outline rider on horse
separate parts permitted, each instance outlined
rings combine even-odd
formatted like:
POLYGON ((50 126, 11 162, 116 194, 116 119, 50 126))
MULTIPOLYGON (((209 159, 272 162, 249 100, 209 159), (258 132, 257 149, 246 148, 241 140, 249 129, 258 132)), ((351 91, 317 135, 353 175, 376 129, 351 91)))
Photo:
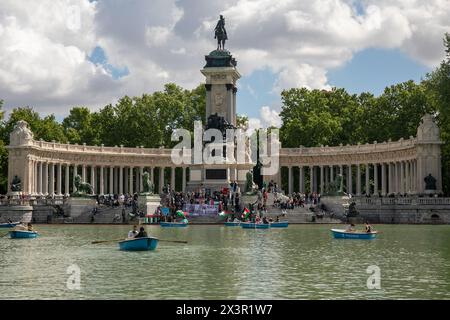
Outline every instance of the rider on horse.
POLYGON ((218 46, 217 50, 224 50, 225 41, 229 38, 227 38, 227 33, 225 27, 225 20, 223 16, 221 15, 220 14, 220 19, 217 24, 215 28, 215 40, 217 37, 218 42, 218 46))

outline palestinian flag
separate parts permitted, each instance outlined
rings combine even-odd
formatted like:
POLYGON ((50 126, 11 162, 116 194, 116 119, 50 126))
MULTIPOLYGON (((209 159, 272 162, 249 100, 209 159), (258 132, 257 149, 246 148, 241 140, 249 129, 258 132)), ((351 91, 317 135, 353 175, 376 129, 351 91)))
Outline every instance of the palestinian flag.
POLYGON ((241 216, 244 220, 248 218, 250 214, 250 210, 248 208, 244 208, 244 210, 242 216, 241 216))

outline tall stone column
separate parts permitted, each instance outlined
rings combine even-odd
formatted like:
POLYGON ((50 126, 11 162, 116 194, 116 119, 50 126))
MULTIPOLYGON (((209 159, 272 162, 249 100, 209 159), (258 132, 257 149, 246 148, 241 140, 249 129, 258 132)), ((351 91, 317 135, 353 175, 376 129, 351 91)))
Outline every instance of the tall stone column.
POLYGON ((381 192, 382 196, 386 196, 387 192, 386 177, 386 165, 387 164, 383 163, 381 165, 381 192))
POLYGON ((340 165, 339 168, 339 174, 341 175, 341 179, 340 190, 343 190, 344 182, 344 172, 343 165, 340 165))
POLYGON ((183 166, 182 169, 182 192, 185 192, 186 190, 186 167, 183 166))
POLYGON ((54 195, 55 191, 54 189, 55 183, 55 179, 54 181, 55 175, 55 165, 54 163, 50 163, 50 177, 49 182, 50 180, 49 187, 49 193, 50 195, 54 195))
POLYGON ((57 195, 61 196, 62 194, 62 163, 58 163, 57 168, 57 195))
POLYGON ((176 190, 175 174, 175 171, 176 167, 171 167, 171 188, 172 190, 176 190))
POLYGON ((121 165, 119 168, 119 194, 123 194, 124 193, 123 186, 123 168, 121 165))
POLYGON ((44 172, 43 173, 43 193, 44 195, 48 195, 48 189, 49 185, 48 180, 48 162, 45 162, 43 168, 44 172))
POLYGON ((139 167, 139 190, 138 190, 140 193, 143 192, 143 181, 144 167, 140 166, 142 167, 139 167))
POLYGON ((73 173, 73 192, 77 191, 75 184, 75 178, 78 174, 77 170, 78 166, 77 164, 74 164, 73 173))
POLYGON ((67 197, 70 193, 70 164, 66 163, 65 166, 65 188, 64 193, 67 197))
POLYGON ((150 178, 153 185, 154 186, 155 186, 154 171, 154 167, 151 167, 150 170, 150 178))
POLYGON ((159 185, 159 192, 162 193, 164 185, 164 175, 165 167, 160 167, 159 185))
POLYGON ((352 172, 352 164, 349 164, 348 167, 347 185, 347 193, 352 194, 353 194, 353 189, 352 172))
POLYGON ((320 194, 324 194, 324 168, 322 164, 320 167, 320 194))
POLYGON ((91 167, 91 176, 90 183, 92 187, 92 194, 96 194, 97 192, 95 177, 95 167, 93 164, 91 167))
POLYGON ((334 167, 332 164, 330 167, 330 182, 333 182, 335 180, 334 177, 334 167))
POLYGON ((132 196, 134 193, 133 186, 134 186, 133 182, 134 176, 134 167, 130 167, 129 170, 129 192, 132 196))
POLYGON ((292 166, 288 166, 288 191, 289 195, 293 193, 293 180, 292 178, 293 174, 293 170, 292 166))
POLYGON ((104 195, 104 167, 102 164, 99 168, 99 193, 100 195, 104 195))
POLYGON ((376 163, 373 164, 374 176, 374 187, 373 194, 378 195, 379 191, 378 176, 378 164, 376 163))
POLYGON ((119 168, 115 167, 111 167, 113 172, 113 194, 119 194, 119 168))
POLYGON ((86 174, 87 168, 85 164, 83 164, 82 167, 82 181, 85 182, 86 182, 86 177, 87 179, 86 174))
POLYGON ((313 193, 314 191, 314 166, 310 166, 310 193, 313 193))
POLYGON ((356 195, 359 196, 361 195, 361 165, 359 164, 357 164, 357 172, 356 191, 356 195))
POLYGON ((410 171, 410 162, 409 160, 405 162, 405 191, 406 193, 410 193, 411 191, 410 181, 411 176, 410 171))
MULTIPOLYGON (((115 167, 111 166, 109 168, 109 194, 114 194, 114 168, 115 167)), ((133 194, 133 193, 134 192, 130 193, 133 194)))
POLYGON ((403 195, 405 192, 405 178, 404 180, 405 172, 405 166, 403 161, 401 161, 400 164, 400 190, 399 190, 403 195))
POLYGON ((44 164, 41 160, 39 163, 39 176, 38 193, 41 195, 43 195, 43 182, 44 184, 43 175, 43 168, 44 164))
POLYGON ((304 176, 304 168, 305 167, 301 166, 299 168, 299 189, 301 193, 305 193, 305 189, 304 176))
POLYGON ((370 185, 370 164, 368 163, 366 164, 365 181, 365 189, 366 195, 370 195, 371 194, 370 185))
POLYGON ((129 169, 128 167, 124 167, 124 191, 127 195, 129 192, 129 169))

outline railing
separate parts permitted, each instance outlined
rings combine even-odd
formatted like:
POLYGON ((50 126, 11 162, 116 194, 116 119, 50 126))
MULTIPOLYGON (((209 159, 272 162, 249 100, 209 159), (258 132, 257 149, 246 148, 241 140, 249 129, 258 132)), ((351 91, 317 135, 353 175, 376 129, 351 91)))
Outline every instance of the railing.
POLYGON ((450 198, 434 197, 425 198, 414 196, 409 197, 398 197, 394 198, 386 197, 380 197, 382 198, 376 197, 372 198, 366 197, 356 197, 352 199, 357 205, 370 206, 398 205, 441 205, 445 205, 450 206, 450 198))
POLYGON ((406 140, 400 139, 399 141, 368 144, 348 145, 335 146, 331 147, 327 146, 313 147, 287 148, 282 148, 280 151, 280 155, 287 156, 320 154, 320 155, 329 154, 338 154, 367 153, 374 152, 393 151, 406 149, 414 147, 416 145, 417 139, 415 138, 411 138, 406 140))
POLYGON ((31 206, 48 205, 52 206, 57 205, 65 205, 69 198, 65 197, 43 198, 30 197, 28 198, 6 198, 0 199, 0 206, 31 206))

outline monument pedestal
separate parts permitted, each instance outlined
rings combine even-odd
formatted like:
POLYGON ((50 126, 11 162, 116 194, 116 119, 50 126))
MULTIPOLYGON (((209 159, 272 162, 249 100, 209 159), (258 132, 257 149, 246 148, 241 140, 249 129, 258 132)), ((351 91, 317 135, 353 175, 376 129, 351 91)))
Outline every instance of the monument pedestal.
POLYGON ((139 210, 142 210, 146 216, 155 214, 156 211, 161 202, 161 199, 159 195, 149 194, 140 194, 138 197, 138 204, 139 210))

